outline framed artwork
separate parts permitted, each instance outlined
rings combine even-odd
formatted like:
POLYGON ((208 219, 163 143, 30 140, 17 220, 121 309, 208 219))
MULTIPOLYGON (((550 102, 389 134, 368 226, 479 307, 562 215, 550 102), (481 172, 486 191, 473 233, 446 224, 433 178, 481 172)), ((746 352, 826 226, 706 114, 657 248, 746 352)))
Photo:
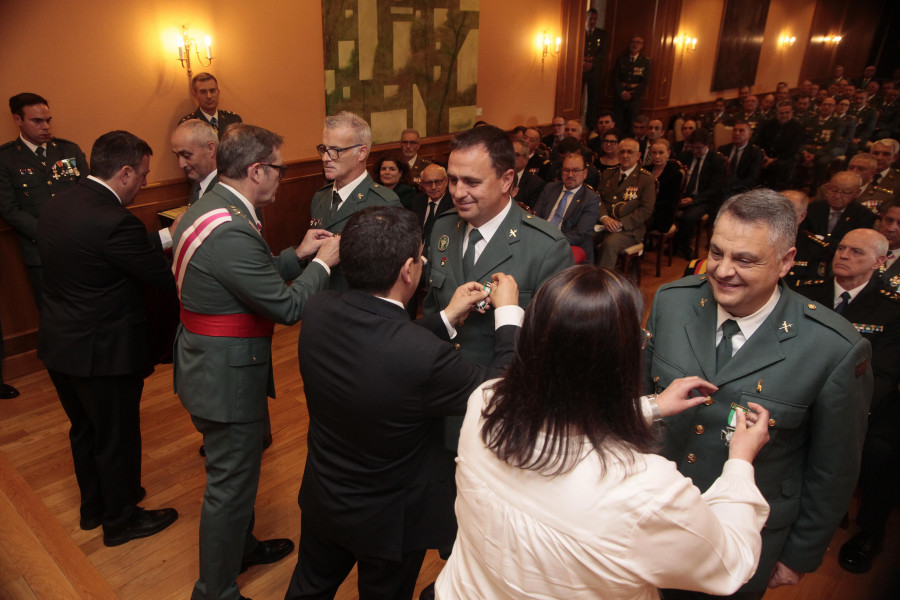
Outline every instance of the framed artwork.
POLYGON ((322 0, 326 111, 329 116, 345 110, 359 114, 371 124, 374 143, 397 141, 403 129, 416 128, 422 137, 449 133, 471 127, 476 119, 479 0, 322 0))
POLYGON ((722 22, 711 91, 717 91, 735 88, 745 85, 754 85, 764 35, 770 0, 725 0, 722 22))

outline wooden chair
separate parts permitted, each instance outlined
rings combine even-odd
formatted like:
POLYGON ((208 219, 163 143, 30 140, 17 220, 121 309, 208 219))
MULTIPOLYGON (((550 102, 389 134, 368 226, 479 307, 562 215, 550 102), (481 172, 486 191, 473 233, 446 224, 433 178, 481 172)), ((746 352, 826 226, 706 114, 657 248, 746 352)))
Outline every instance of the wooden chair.
POLYGON ((617 270, 629 277, 640 287, 641 281, 641 258, 644 252, 644 243, 639 243, 626 248, 620 253, 617 265, 617 270))
POLYGON ((668 267, 672 266, 674 247, 674 237, 678 227, 673 223, 667 232, 653 231, 648 231, 645 235, 645 245, 656 250, 656 258, 655 262, 656 268, 656 278, 661 277, 661 263, 664 251, 668 259, 668 267))
POLYGON ((715 143, 711 147, 712 151, 721 146, 732 142, 732 133, 733 127, 725 124, 721 121, 714 126, 713 137, 715 143))

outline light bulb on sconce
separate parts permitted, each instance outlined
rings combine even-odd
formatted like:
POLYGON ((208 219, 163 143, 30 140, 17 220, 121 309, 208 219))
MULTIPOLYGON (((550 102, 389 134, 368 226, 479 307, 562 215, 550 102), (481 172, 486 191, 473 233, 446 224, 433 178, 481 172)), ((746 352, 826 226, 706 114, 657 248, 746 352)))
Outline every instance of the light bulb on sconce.
POLYGON ((676 46, 680 46, 681 48, 682 58, 686 50, 695 51, 697 47, 698 39, 687 34, 680 34, 679 36, 675 37, 673 41, 676 46))
POLYGON ((784 35, 779 38, 779 44, 783 47, 790 47, 794 45, 796 41, 796 37, 791 35, 784 35))
POLYGON ((559 56, 561 50, 562 38, 557 36, 555 40, 545 31, 540 35, 538 37, 538 43, 541 49, 542 67, 548 55, 559 56))
POLYGON ((197 62, 203 67, 209 67, 213 59, 211 49, 212 41, 210 36, 206 35, 204 39, 206 54, 206 62, 203 61, 199 52, 199 45, 195 39, 191 36, 190 32, 186 26, 182 25, 181 39, 179 40, 178 49, 179 56, 178 59, 181 63, 182 67, 186 69, 187 73, 189 88, 190 89, 192 76, 191 53, 193 51, 196 57, 197 62))

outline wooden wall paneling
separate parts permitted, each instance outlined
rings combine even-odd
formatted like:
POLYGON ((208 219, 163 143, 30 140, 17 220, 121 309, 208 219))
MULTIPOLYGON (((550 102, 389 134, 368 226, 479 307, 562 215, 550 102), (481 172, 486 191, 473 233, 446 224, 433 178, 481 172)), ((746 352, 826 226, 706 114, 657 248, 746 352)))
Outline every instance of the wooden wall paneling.
POLYGON ((562 39, 566 41, 562 46, 558 60, 555 106, 555 115, 561 115, 568 119, 576 119, 581 115, 582 80, 585 34, 585 4, 583 0, 563 0, 561 8, 560 26, 562 39))
POLYGON ((833 73, 834 67, 839 64, 845 67, 845 74, 851 78, 859 76, 863 69, 874 44, 879 22, 888 11, 884 0, 874 0, 866 3, 865 7, 842 0, 819 0, 816 6, 809 35, 811 40, 807 47, 801 69, 800 80, 807 79, 822 81, 828 79, 833 73), (820 41, 813 41, 821 36, 839 34, 845 37, 840 44, 827 44, 820 41))
POLYGON ((875 43, 880 22, 885 12, 884 0, 869 0, 864 10, 860 10, 851 3, 846 3, 843 21, 840 31, 844 36, 836 51, 836 63, 844 66, 845 72, 849 78, 854 79, 861 76, 866 65, 872 48, 875 43))

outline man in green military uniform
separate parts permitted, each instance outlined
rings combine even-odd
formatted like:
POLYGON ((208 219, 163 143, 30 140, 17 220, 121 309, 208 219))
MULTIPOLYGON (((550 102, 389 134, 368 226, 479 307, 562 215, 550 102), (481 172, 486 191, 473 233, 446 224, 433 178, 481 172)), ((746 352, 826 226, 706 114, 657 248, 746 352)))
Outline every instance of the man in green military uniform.
POLYGON ((234 123, 242 123, 242 118, 237 113, 218 108, 220 92, 217 80, 212 74, 204 72, 194 76, 191 81, 192 96, 199 106, 195 111, 184 116, 179 120, 179 124, 191 119, 202 119, 209 123, 217 132, 220 140, 228 126, 234 123))
MULTIPOLYGON (((321 228, 335 234, 340 233, 349 218, 356 212, 370 206, 402 206, 396 194, 392 191, 374 182, 366 169, 366 161, 370 153, 372 142, 371 130, 367 122, 356 114, 344 111, 336 115, 326 117, 323 135, 323 143, 316 148, 322 160, 325 177, 331 181, 315 193, 311 203, 311 228, 321 228)), ((348 289, 348 284, 338 266, 331 273, 330 288, 338 290, 348 289)))
MULTIPOLYGON (((676 378, 698 374, 719 388, 706 402, 664 421, 664 456, 676 462, 680 471, 704 492, 717 477, 728 455, 732 411, 745 409, 753 401, 769 410, 770 441, 754 462, 756 484, 772 508, 762 535, 762 551, 757 572, 736 596, 745 599, 762 597, 766 588, 792 584, 818 567, 835 530, 846 511, 856 483, 872 388, 871 347, 847 321, 825 306, 805 299, 779 281, 792 266, 797 225, 796 213, 787 198, 770 190, 756 190, 730 198, 721 208, 715 224, 705 275, 690 276, 659 288, 647 326, 653 337, 645 351, 647 392, 661 391, 676 378)), ((666 600, 696 597, 693 592, 665 591, 666 600)))
POLYGON ((274 323, 296 324, 310 295, 328 285, 329 268, 338 262, 338 238, 321 230, 309 230, 299 247, 286 249, 275 258, 263 237, 254 210, 273 202, 285 166, 279 149, 283 138, 262 128, 237 123, 222 139, 217 156, 220 182, 190 207, 175 231, 174 272, 182 305, 181 322, 175 339, 174 366, 174 387, 198 431, 202 433, 206 456, 207 481, 200 521, 200 572, 191 600, 237 600, 240 596, 236 581, 238 574, 253 565, 274 562, 290 554, 294 544, 286 539, 259 541, 253 536, 254 506, 259 479, 267 395, 274 397, 271 344, 274 323), (314 257, 304 270, 301 262, 314 257))
POLYGON ((592 130, 596 123, 599 107, 599 95, 602 76, 602 57, 604 49, 605 31, 597 27, 598 13, 597 9, 591 8, 586 12, 586 20, 585 43, 582 80, 582 89, 587 89, 585 113, 585 125, 588 130, 592 130))
MULTIPOLYGON (((821 278, 825 276, 832 259, 834 251, 830 243, 818 237, 806 229, 799 228, 795 242, 796 253, 790 270, 784 277, 785 282, 792 288, 796 287, 798 281, 811 278, 821 278)), ((799 224, 806 219, 809 198, 804 192, 796 190, 785 190, 780 193, 787 198, 793 204, 799 224)))
POLYGON ((807 120, 805 124, 805 138, 806 146, 801 153, 804 165, 812 169, 813 177, 811 189, 815 189, 826 180, 828 167, 834 159, 845 154, 852 134, 850 130, 850 123, 834 115, 836 103, 834 98, 828 97, 823 100, 819 106, 817 117, 807 120))
POLYGON ((54 195, 70 188, 89 173, 87 158, 75 142, 53 137, 51 133, 51 114, 48 103, 43 97, 32 93, 19 93, 8 100, 13 119, 20 130, 20 137, 0 147, 0 215, 18 234, 23 259, 28 272, 36 303, 40 304, 42 272, 36 241, 38 218, 46 202, 54 195))

